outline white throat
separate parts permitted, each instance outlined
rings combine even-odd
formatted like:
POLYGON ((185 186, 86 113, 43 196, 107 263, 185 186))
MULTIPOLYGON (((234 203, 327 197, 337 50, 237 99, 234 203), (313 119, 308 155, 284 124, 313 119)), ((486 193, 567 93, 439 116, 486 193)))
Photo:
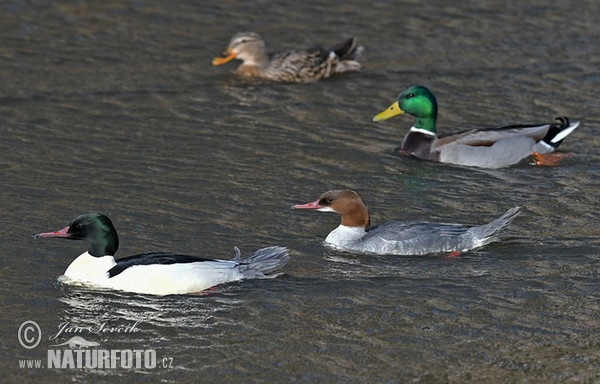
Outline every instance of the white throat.
POLYGON ((95 257, 91 255, 86 251, 74 260, 68 267, 64 273, 65 276, 71 279, 83 282, 87 282, 95 284, 100 284, 108 279, 108 270, 117 264, 116 263, 113 256, 109 256, 95 257))

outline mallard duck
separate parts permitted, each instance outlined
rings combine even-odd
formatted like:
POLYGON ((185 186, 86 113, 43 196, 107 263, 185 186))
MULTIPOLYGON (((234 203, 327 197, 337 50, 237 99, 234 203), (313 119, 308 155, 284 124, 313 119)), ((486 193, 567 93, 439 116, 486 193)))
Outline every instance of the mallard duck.
POLYGON ((308 83, 317 81, 339 73, 360 71, 361 66, 357 59, 362 50, 362 46, 357 46, 356 39, 352 37, 330 49, 324 49, 319 47, 303 50, 292 50, 274 53, 267 53, 265 41, 256 33, 250 32, 242 32, 233 36, 225 52, 220 56, 213 59, 212 65, 222 65, 236 58, 244 62, 237 69, 235 73, 241 75, 262 78, 280 82, 301 83, 308 83))
POLYGON ((351 190, 334 190, 323 193, 317 200, 304 204, 293 205, 293 209, 305 209, 338 213, 341 217, 341 224, 326 237, 324 243, 334 248, 350 252, 392 255, 420 255, 444 252, 458 253, 480 247, 497 240, 498 233, 505 227, 510 224, 519 213, 520 207, 515 207, 509 210, 502 216, 486 224, 475 226, 460 224, 451 224, 416 221, 390 221, 377 226, 371 226, 368 208, 359 194, 351 190))
POLYGON ((560 154, 552 154, 565 138, 580 125, 579 121, 571 123, 567 117, 556 118, 557 122, 537 124, 515 125, 498 128, 472 129, 444 136, 438 136, 436 131, 437 103, 435 96, 428 88, 420 85, 414 85, 402 91, 395 102, 387 109, 373 117, 374 122, 382 121, 404 113, 414 116, 416 121, 403 140, 401 147, 402 152, 421 159, 443 163, 486 168, 498 168, 507 167, 518 163, 530 156, 534 157, 536 164, 545 165, 555 165, 560 158, 560 154))

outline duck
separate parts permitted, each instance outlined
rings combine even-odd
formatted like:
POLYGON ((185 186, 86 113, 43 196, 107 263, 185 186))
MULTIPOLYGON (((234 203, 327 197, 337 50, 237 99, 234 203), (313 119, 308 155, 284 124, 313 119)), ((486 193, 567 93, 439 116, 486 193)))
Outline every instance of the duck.
POLYGON ((416 256, 449 252, 453 256, 457 256, 462 252, 478 248, 498 240, 498 233, 507 226, 519 215, 520 207, 516 206, 510 209, 500 217, 486 224, 476 226, 461 224, 436 223, 423 221, 391 221, 375 226, 371 226, 369 211, 361 196, 354 190, 331 190, 322 194, 317 200, 304 204, 293 205, 293 209, 333 212, 341 215, 341 224, 327 235, 324 241, 325 245, 335 249, 352 253, 385 255, 416 256))
POLYGON ((359 72, 362 65, 357 61, 363 47, 358 45, 355 38, 351 37, 335 46, 328 49, 317 47, 301 50, 290 50, 274 53, 268 53, 265 42, 258 33, 250 32, 241 32, 232 37, 225 52, 213 59, 212 64, 216 66, 222 65, 234 59, 242 60, 242 64, 234 71, 238 75, 267 79, 278 82, 295 83, 311 83, 338 74, 348 72, 359 72))
POLYGON ((385 110, 373 117, 372 122, 380 122, 405 113, 417 118, 414 125, 410 128, 401 145, 400 152, 416 158, 436 162, 470 167, 491 168, 502 168, 515 165, 528 158, 533 157, 533 164, 555 166, 564 156, 559 153, 553 153, 567 136, 580 126, 580 121, 570 122, 567 117, 559 117, 551 123, 511 125, 499 128, 470 129, 439 137, 436 130, 437 108, 437 101, 433 93, 426 86, 414 85, 403 90, 392 104, 385 110))
POLYGON ((38 233, 34 238, 57 238, 86 241, 90 243, 88 250, 76 258, 67 268, 59 280, 68 284, 88 286, 143 294, 164 295, 197 293, 218 285, 245 279, 274 277, 279 275, 272 273, 283 267, 289 260, 288 250, 284 247, 274 246, 259 249, 247 258, 242 258, 239 249, 235 248, 236 256, 231 260, 213 259, 165 252, 140 254, 117 259, 114 257, 119 245, 118 234, 112 222, 106 215, 99 213, 86 213, 76 217, 64 228, 57 231, 38 233))

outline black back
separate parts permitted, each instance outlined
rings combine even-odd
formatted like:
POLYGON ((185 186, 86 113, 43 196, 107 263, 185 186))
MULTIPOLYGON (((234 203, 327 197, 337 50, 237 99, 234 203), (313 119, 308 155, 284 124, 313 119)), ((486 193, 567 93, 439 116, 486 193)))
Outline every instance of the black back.
POLYGON ((214 261, 214 259, 204 258, 195 256, 176 254, 157 252, 159 253, 147 253, 135 255, 116 260, 117 265, 116 265, 108 271, 109 277, 114 277, 130 267, 142 265, 154 265, 152 264, 166 265, 178 263, 189 263, 210 261, 214 261))

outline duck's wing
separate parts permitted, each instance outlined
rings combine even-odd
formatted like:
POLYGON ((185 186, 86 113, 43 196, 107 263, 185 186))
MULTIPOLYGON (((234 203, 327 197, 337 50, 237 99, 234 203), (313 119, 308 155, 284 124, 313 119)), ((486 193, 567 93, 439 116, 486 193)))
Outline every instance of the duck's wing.
POLYGON ((475 146, 490 146, 502 139, 525 137, 531 138, 537 142, 543 139, 550 128, 554 124, 546 123, 547 124, 525 125, 516 125, 498 128, 473 129, 459 132, 444 136, 439 137, 435 144, 435 149, 451 143, 475 146))
POLYGON ((128 268, 136 266, 151 265, 158 265, 181 264, 201 262, 222 262, 229 267, 233 267, 239 263, 232 261, 218 260, 194 256, 159 252, 160 253, 147 253, 130 256, 115 260, 116 265, 108 271, 109 277, 113 277, 119 274, 128 268))
POLYGON ((579 122, 570 123, 567 117, 558 117, 557 122, 551 123, 520 125, 514 125, 500 128, 476 129, 461 132, 436 139, 432 145, 432 151, 439 154, 439 162, 487 168, 499 168, 514 165, 536 152, 543 153, 549 153, 553 151, 559 146, 563 139, 571 133, 579 126, 579 122))
POLYGON ((390 241, 391 240, 403 241, 404 240, 422 236, 458 236, 466 232, 472 226, 468 225, 445 223, 436 223, 417 221, 390 221, 383 224, 371 227, 366 231, 365 239, 374 236, 390 241))
POLYGON ((302 50, 292 50, 274 53, 271 54, 268 68, 266 70, 267 76, 275 80, 289 82, 310 82, 329 77, 333 74, 360 70, 360 64, 355 61, 363 47, 357 46, 355 38, 351 38, 329 49, 318 47, 302 50))
POLYGON ((392 221, 381 225, 370 228, 362 240, 364 251, 376 253, 383 253, 403 255, 420 255, 454 250, 458 248, 461 242, 461 236, 467 233, 471 226, 460 224, 452 224, 421 222, 413 221, 409 222, 399 221, 392 221))
POLYGON ((327 52, 320 48, 312 48, 314 49, 289 51, 275 53, 271 55, 269 65, 264 71, 267 77, 273 80, 287 82, 307 82, 316 81, 324 77, 330 71, 333 64, 333 60, 338 60, 334 57, 329 59, 327 52))
POLYGON ((527 137, 532 139, 536 142, 543 141, 556 148, 564 138, 570 134, 580 125, 579 120, 571 123, 568 117, 564 116, 555 118, 555 122, 550 123, 528 124, 513 125, 497 128, 471 129, 439 137, 436 143, 438 147, 454 142, 461 144, 476 146, 489 146, 502 139, 508 139, 518 137, 527 137))

